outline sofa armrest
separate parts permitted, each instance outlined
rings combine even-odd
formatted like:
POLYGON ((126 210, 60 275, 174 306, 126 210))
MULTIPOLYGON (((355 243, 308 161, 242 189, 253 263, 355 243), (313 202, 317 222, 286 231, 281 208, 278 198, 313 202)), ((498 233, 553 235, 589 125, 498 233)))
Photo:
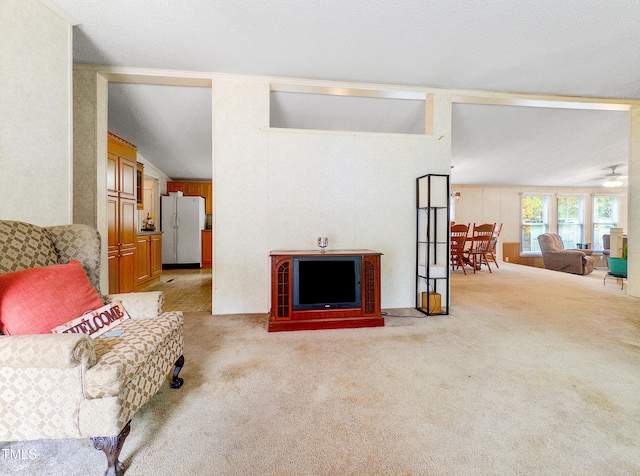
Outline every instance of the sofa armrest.
POLYGON ((79 425, 82 404, 85 399, 83 385, 84 379, 91 367, 96 364, 96 355, 92 338, 85 334, 41 334, 37 335, 5 336, 0 337, 0 374, 3 380, 0 386, 0 441, 32 440, 58 438, 83 438, 79 425))
POLYGON ((46 334, 11 336, 0 336, 0 367, 25 368, 51 368, 66 369, 84 365, 87 369, 97 363, 92 338, 85 334, 71 334, 46 334))
POLYGON ((567 249, 562 251, 552 252, 552 254, 556 254, 560 255, 562 254, 571 255, 584 256, 591 255, 591 253, 587 253, 587 251, 592 251, 590 250, 571 249, 567 249))
POLYGON ((128 314, 133 318, 153 318, 161 315, 164 302, 164 293, 161 291, 154 291, 150 292, 142 292, 130 293, 112 294, 105 296, 106 302, 112 302, 117 300, 121 301, 128 314))
POLYGON ((547 252, 543 254, 543 259, 545 268, 560 271, 568 272, 576 274, 582 274, 583 266, 583 258, 587 255, 581 250, 565 250, 559 251, 547 252))
POLYGON ((590 256, 593 254, 593 250, 589 249, 584 249, 575 248, 571 249, 566 249, 563 251, 580 252, 581 252, 585 254, 583 255, 590 256))

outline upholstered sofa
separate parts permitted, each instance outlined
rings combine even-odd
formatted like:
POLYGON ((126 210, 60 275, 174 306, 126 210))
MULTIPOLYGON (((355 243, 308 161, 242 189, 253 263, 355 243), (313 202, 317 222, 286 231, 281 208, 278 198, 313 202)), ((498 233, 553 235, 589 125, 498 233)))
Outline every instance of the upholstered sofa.
MULTIPOLYGON (((79 266, 74 260, 79 261, 86 275, 79 271, 99 300, 105 303, 119 299, 130 317, 117 326, 125 332, 116 337, 92 337, 84 333, 0 335, 0 441, 72 438, 92 438, 95 448, 104 451, 107 457, 107 475, 121 475, 125 467, 118 460, 120 451, 130 428, 130 422, 135 412, 156 393, 174 369, 170 386, 177 389, 183 384, 178 374, 183 364, 183 317, 181 312, 162 312, 163 295, 160 291, 101 296, 99 283, 100 253, 100 237, 96 230, 84 225, 45 227, 14 221, 0 221, 0 279, 56 269, 60 266, 79 266)), ((5 311, 5 303, 0 301, 0 325, 11 318, 5 311)))
POLYGON ((592 250, 580 249, 565 249, 564 244, 561 237, 556 234, 546 233, 538 236, 538 240, 542 254, 543 262, 546 269, 566 272, 575 274, 584 275, 591 273, 595 265, 595 259, 592 255, 592 250))

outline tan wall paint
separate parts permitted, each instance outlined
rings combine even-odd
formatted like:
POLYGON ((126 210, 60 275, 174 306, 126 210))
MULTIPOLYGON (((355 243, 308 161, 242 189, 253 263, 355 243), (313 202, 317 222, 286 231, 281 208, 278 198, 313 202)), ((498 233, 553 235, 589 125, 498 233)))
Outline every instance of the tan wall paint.
POLYGON ((74 201, 73 212, 74 222, 97 227, 96 203, 98 198, 97 191, 97 160, 85 160, 90 157, 95 159, 97 151, 97 81, 96 74, 88 70, 80 70, 74 69, 73 74, 74 98, 74 146, 73 150, 74 162, 74 201))
POLYGON ((108 81, 93 68, 79 67, 75 66, 73 71, 74 87, 74 168, 78 172, 74 174, 74 223, 81 223, 96 227, 100 234, 102 242, 101 281, 101 289, 108 289, 107 240, 108 224, 107 226, 106 179, 107 131, 108 117, 108 81))
POLYGON ((1 27, 0 32, 0 89, 0 108, 2 112, 0 134, 0 219, 18 220, 43 225, 54 225, 72 223, 72 188, 71 121, 71 50, 72 29, 69 23, 37 0, 3 0, 0 4, 1 27))

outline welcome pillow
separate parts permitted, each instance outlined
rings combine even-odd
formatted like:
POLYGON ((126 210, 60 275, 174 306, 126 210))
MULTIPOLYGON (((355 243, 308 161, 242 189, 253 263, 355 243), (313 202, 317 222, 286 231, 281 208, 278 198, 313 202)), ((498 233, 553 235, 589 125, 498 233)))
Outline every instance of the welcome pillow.
POLYGON ((96 338, 108 332, 112 332, 115 327, 130 317, 122 305, 121 301, 115 301, 92 311, 86 313, 70 321, 56 327, 51 330, 53 334, 70 333, 82 333, 90 335, 92 338, 96 338))
POLYGON ((50 334, 52 329, 92 310, 102 307, 104 304, 96 291, 91 285, 79 261, 74 260, 67 264, 57 265, 12 272, 0 276, 0 331, 6 335, 50 334))

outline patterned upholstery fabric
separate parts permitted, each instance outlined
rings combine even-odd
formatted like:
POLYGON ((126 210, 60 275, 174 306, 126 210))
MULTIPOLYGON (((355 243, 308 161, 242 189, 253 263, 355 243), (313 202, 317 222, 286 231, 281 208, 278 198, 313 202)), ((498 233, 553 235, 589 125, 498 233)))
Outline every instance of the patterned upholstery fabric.
POLYGON ((0 433, 0 441, 28 440, 66 437, 81 437, 77 422, 81 403, 84 398, 80 382, 87 369, 96 362, 92 339, 88 335, 72 334, 59 335, 47 334, 47 335, 9 336, 0 337, 0 433))
POLYGON ((133 293, 111 294, 104 297, 107 303, 120 300, 128 314, 133 318, 146 318, 160 316, 162 313, 162 309, 164 302, 164 292, 157 291, 153 292, 133 293))
POLYGON ((93 287, 100 293, 99 283, 100 255, 100 236, 96 230, 87 225, 66 225, 42 228, 35 225, 22 222, 0 220, 0 274, 15 271, 58 264, 65 264, 74 259, 80 261, 93 287))
POLYGON ((85 377, 85 393, 88 398, 100 398, 107 395, 116 395, 120 393, 123 387, 129 384, 139 370, 140 366, 172 339, 174 335, 181 332, 183 322, 182 313, 165 313, 162 317, 153 319, 128 319, 118 326, 125 331, 122 335, 116 338, 99 338, 94 340, 94 348, 97 359, 97 364, 88 370, 85 377))
MULTIPOLYGON (((56 334, 17 336, 0 336, 0 441, 116 436, 139 408, 151 398, 166 380, 176 361, 183 353, 183 318, 181 312, 162 313, 163 294, 158 292, 106 296, 106 300, 120 299, 132 318, 119 325, 126 330, 121 336, 93 339, 83 334, 56 334)), ((0 221, 0 273, 79 260, 99 293, 100 237, 96 231, 84 225, 72 225, 44 228, 20 222, 0 221)))
POLYGON ((58 264, 65 264, 74 259, 78 260, 82 265, 84 270, 88 277, 91 284, 97 291, 100 295, 100 255, 101 243, 99 233, 93 228, 87 225, 73 224, 75 225, 68 225, 49 227, 44 229, 51 239, 58 258, 58 264))
MULTIPOLYGON (((158 349, 149 359, 140 366, 130 382, 123 387, 118 395, 106 396, 96 399, 84 399, 80 413, 80 431, 83 436, 112 435, 118 434, 139 408, 155 394, 172 370, 177 359, 183 352, 183 339, 182 328, 180 332, 176 332, 166 344, 158 349)), ((173 312, 162 315, 175 314, 180 315, 180 323, 182 314, 173 312)))
POLYGON ((117 435, 139 408, 155 394, 170 373, 176 360, 183 353, 182 312, 168 312, 158 318, 158 330, 152 330, 155 319, 129 320, 120 325, 128 327, 120 337, 92 339, 84 334, 45 335, 0 337, 0 378, 2 382, 0 389, 0 441, 10 441, 61 438, 74 438, 117 435), (118 379, 108 383, 112 389, 107 392, 97 386, 100 378, 117 375, 118 379), (15 366, 5 365, 14 360, 14 356, 19 356, 15 366), (145 331, 138 333, 137 324, 142 324, 145 331), (110 369, 106 361, 114 363, 110 369), (120 357, 120 351, 129 357, 120 357), (135 355, 139 350, 144 356, 135 355), (86 389, 81 385, 84 378, 86 389))
POLYGON ((0 221, 0 274, 15 271, 57 264, 58 257, 52 242, 45 230, 35 225, 13 221, 0 221))

